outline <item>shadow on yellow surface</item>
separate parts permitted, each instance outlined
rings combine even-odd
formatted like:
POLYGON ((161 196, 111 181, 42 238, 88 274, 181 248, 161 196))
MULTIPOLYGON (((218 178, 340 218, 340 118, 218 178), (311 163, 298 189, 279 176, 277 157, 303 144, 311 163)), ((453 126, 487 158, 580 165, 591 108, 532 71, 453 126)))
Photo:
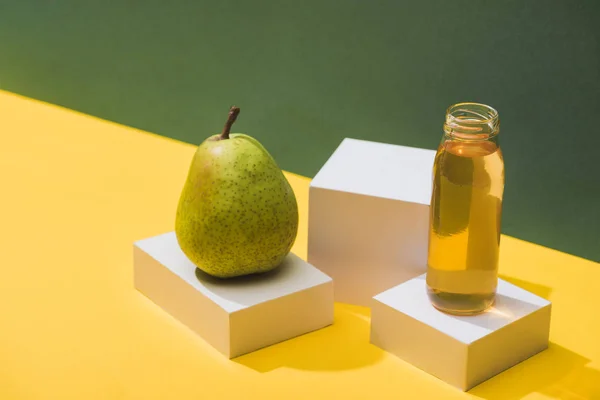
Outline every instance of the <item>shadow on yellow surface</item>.
POLYGON ((587 367, 583 367, 574 370, 555 383, 542 390, 542 393, 552 398, 570 400, 589 399, 596 400, 600 399, 600 371, 587 367))
MULTIPOLYGON (((552 399, 575 400, 600 399, 600 371, 586 366, 591 360, 555 343, 551 342, 547 350, 521 363, 483 383, 470 391, 470 393, 484 399, 494 400, 498 399, 521 399, 532 393, 538 393, 552 399)), ((549 300, 554 291, 551 287, 516 278, 510 276, 500 275, 501 278, 541 297, 549 300)))
POLYGON ((379 359, 383 357, 384 352, 369 343, 370 312, 367 308, 335 303, 335 322, 331 326, 237 358, 234 361, 247 367, 263 373, 282 367, 303 370, 326 371, 356 369, 377 363, 379 359))
POLYGON ((549 348, 541 353, 519 364, 472 389, 469 393, 483 399, 494 400, 507 400, 524 398, 531 393, 540 393, 553 399, 575 400, 600 399, 600 371, 585 366, 590 360, 561 346, 551 342, 549 348))

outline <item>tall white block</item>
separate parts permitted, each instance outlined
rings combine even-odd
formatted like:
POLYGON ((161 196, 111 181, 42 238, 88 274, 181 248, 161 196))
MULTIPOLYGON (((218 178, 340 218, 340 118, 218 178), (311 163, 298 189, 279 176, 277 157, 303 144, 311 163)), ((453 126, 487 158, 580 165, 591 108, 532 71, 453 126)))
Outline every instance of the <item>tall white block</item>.
POLYGON ((368 306, 374 295, 425 272, 427 256, 429 210, 432 182, 432 170, 435 151, 352 139, 344 139, 340 145, 311 182, 309 196, 309 216, 308 261, 333 278, 336 301, 368 306))
POLYGON ((550 302, 505 281, 499 280, 496 302, 493 308, 486 312, 475 316, 454 316, 439 311, 430 304, 426 291, 425 274, 375 296, 371 312, 371 342, 423 370, 462 390, 467 390, 510 367, 547 348, 548 343, 551 308, 550 302))
POLYGON ((180 249, 174 231, 134 243, 134 282, 137 289, 170 314, 196 332, 221 353, 231 358, 325 327, 333 323, 333 291, 331 278, 295 255, 290 253, 279 268, 268 273, 225 280, 214 278, 197 269, 180 249))

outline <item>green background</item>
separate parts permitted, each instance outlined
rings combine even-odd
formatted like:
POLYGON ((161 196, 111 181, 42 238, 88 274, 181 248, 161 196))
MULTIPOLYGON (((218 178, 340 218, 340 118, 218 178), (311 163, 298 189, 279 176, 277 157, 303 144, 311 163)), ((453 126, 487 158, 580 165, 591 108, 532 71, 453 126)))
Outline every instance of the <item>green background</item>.
POLYGON ((0 0, 0 88, 195 144, 221 129, 229 106, 234 103, 243 109, 235 130, 249 133, 263 142, 284 169, 313 177, 344 136, 435 149, 440 139, 445 108, 454 102, 473 101, 488 103, 500 111, 502 143, 507 170, 503 226, 504 233, 597 261, 600 257, 600 183, 598 161, 600 102, 600 1, 431 1, 282 0, 224 1, 62 1, 0 0))

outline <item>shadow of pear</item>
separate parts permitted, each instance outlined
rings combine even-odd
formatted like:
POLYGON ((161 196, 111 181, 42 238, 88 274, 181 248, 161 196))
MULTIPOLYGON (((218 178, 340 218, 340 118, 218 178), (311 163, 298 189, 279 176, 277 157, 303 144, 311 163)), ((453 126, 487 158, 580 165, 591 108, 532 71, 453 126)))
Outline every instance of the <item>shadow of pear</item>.
POLYGON ((260 301, 264 300, 265 293, 274 292, 279 292, 277 282, 284 282, 293 272, 288 258, 278 268, 264 273, 246 275, 230 278, 218 278, 210 275, 198 268, 195 269, 195 275, 198 280, 213 293, 224 299, 244 305, 255 304, 260 301))
POLYGON ((384 352, 369 343, 370 327, 370 313, 368 308, 336 303, 334 313, 334 324, 328 327, 285 341, 233 359, 235 362, 262 373, 268 372, 280 368, 287 368, 312 371, 329 371, 359 369, 376 363, 384 356, 384 352))

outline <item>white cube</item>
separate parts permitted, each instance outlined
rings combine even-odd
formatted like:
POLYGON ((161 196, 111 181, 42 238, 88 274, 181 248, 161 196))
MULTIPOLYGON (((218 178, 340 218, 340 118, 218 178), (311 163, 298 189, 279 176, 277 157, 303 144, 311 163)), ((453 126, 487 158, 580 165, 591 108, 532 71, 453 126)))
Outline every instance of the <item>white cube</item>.
POLYGON ((281 265, 275 270, 264 274, 223 280, 209 276, 198 269, 185 255, 179 246, 174 231, 134 243, 134 280, 136 288, 171 315, 193 330, 220 352, 231 358, 325 327, 333 323, 333 291, 331 278, 295 255, 290 253, 281 265))
POLYGON ((467 390, 497 374, 547 348, 548 344, 551 308, 550 302, 503 280, 499 280, 495 305, 485 313, 473 316, 454 316, 439 311, 432 306, 427 296, 425 274, 386 291, 374 297, 371 312, 371 342, 381 348, 394 354, 415 366, 462 390, 467 390))
POLYGON ((436 151, 345 138, 340 145, 311 182, 309 194, 309 216, 308 261, 332 277, 334 281, 335 301, 368 306, 374 295, 425 272, 427 256, 429 209, 432 185, 432 169, 436 151))

